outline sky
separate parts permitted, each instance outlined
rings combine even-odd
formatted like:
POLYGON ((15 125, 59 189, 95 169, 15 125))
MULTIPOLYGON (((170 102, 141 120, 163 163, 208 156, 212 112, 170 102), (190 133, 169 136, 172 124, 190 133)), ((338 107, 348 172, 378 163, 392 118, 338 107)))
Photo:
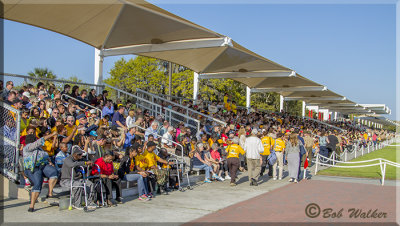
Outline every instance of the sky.
MULTIPOLYGON (((396 113, 396 6, 392 4, 259 4, 263 1, 252 1, 252 4, 208 4, 182 4, 178 1, 169 1, 167 5, 160 0, 152 0, 156 5, 175 14, 214 31, 230 37, 238 43, 254 52, 293 70, 305 77, 326 86, 331 90, 359 104, 386 104, 393 112, 387 117, 394 120, 396 113)), ((4 21, 4 72, 25 75, 35 67, 47 67, 59 77, 77 76, 85 82, 93 83, 94 65, 94 48, 71 38, 46 30, 10 21, 4 21)), ((119 57, 109 57, 104 60, 104 78, 109 77, 108 73, 119 57)), ((124 58, 135 57, 131 55, 124 58)))

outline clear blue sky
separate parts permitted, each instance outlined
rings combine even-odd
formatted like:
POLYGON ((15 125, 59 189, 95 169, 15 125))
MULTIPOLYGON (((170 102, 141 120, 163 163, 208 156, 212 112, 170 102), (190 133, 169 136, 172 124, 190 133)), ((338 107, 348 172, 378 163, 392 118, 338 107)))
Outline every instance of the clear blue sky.
MULTIPOLYGON (((394 120, 396 113, 395 40, 395 22, 396 10, 395 5, 386 4, 382 5, 374 5, 370 4, 354 5, 348 4, 338 5, 322 4, 324 5, 259 4, 157 4, 161 7, 171 12, 217 32, 228 36, 247 48, 263 56, 289 68, 310 79, 325 85, 330 89, 358 103, 387 104, 392 110, 392 115, 387 117, 394 120)), ((47 67, 52 70, 60 77, 69 77, 74 75, 86 82, 93 82, 94 64, 94 48, 73 39, 42 29, 8 21, 4 22, 5 72, 26 74, 35 67, 47 67)), ((104 76, 108 78, 108 72, 119 57, 114 57, 105 59, 104 70, 104 76)))

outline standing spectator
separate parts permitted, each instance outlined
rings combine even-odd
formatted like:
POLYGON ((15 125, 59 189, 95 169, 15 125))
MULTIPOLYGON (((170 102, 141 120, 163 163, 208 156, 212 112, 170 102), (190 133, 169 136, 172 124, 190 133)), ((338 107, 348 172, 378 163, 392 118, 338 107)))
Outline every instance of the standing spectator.
POLYGON ((96 99, 96 90, 95 89, 91 89, 88 96, 88 102, 91 103, 92 103, 92 101, 96 99))
POLYGON ((261 154, 262 162, 261 167, 260 176, 263 176, 263 174, 268 164, 268 173, 269 177, 272 177, 272 171, 273 173, 272 165, 268 163, 268 156, 269 158, 271 148, 274 146, 274 141, 270 133, 268 137, 268 132, 266 131, 264 131, 264 136, 261 140, 264 148, 264 150, 261 154))
POLYGON ((331 153, 334 152, 339 156, 340 154, 337 149, 338 148, 336 148, 339 143, 338 139, 335 134, 331 131, 330 130, 328 137, 328 139, 329 143, 328 141, 327 147, 329 151, 328 155, 329 157, 331 153))
POLYGON ((257 183, 261 168, 261 163, 262 159, 261 159, 260 155, 264 150, 261 140, 257 137, 258 132, 257 129, 253 129, 250 137, 246 138, 244 150, 246 153, 247 163, 248 167, 249 175, 250 186, 258 186, 258 183, 257 183))
POLYGON ((81 102, 78 102, 77 105, 80 109, 81 110, 87 109, 89 107, 86 105, 90 105, 90 103, 88 99, 87 98, 87 90, 83 89, 81 92, 80 96, 77 97, 76 100, 77 98, 81 102), (80 103, 82 102, 83 102, 84 103, 80 103))
MULTIPOLYGON (((325 131, 323 131, 320 133, 319 142, 320 149, 319 150, 320 155, 322 155, 324 157, 328 158, 328 151, 329 153, 327 146, 329 142, 328 137, 325 136, 325 131)), ((326 161, 324 158, 323 161, 326 161)))
POLYGON ((311 136, 311 134, 308 130, 307 132, 306 130, 304 140, 305 146, 306 152, 307 150, 307 155, 303 155, 302 163, 303 162, 304 164, 306 156, 308 156, 308 160, 311 165, 313 156, 312 149, 312 148, 314 144, 314 140, 311 136))
POLYGON ((274 144, 275 150, 275 152, 277 159, 273 166, 273 180, 277 180, 276 169, 279 163, 279 180, 282 180, 283 170, 283 158, 285 151, 285 146, 286 148, 285 141, 282 139, 283 135, 284 134, 280 133, 277 135, 277 139, 275 141, 275 146, 274 144))
POLYGON ((297 183, 298 182, 297 178, 298 178, 299 167, 300 161, 300 154, 299 156, 300 150, 300 142, 296 133, 292 133, 294 134, 290 134, 289 139, 286 146, 287 159, 288 163, 289 175, 290 179, 289 182, 293 182, 297 183))
MULTIPOLYGON (((236 185, 236 178, 237 172, 240 166, 239 156, 240 154, 244 155, 246 153, 243 149, 239 144, 239 138, 234 136, 233 140, 233 144, 228 146, 226 150, 227 154, 227 162, 230 175, 231 182, 230 183, 231 187, 236 185)), ((225 179, 229 179, 226 176, 225 179)))

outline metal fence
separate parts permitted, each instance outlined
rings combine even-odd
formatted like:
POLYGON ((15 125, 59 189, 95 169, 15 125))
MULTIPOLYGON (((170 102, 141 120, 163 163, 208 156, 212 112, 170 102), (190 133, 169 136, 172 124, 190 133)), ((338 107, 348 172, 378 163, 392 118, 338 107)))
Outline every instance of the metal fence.
POLYGON ((55 88, 61 91, 63 90, 65 84, 68 84, 72 86, 77 84, 80 88, 80 90, 85 89, 89 91, 92 89, 101 90, 105 87, 102 85, 97 85, 88 83, 80 82, 76 82, 67 80, 57 79, 39 78, 23 75, 8 73, 0 73, 1 76, 5 86, 7 81, 12 81, 14 84, 14 88, 18 89, 29 84, 30 84, 36 87, 36 85, 40 82, 44 83, 47 87, 48 89, 49 85, 54 85, 55 88))
POLYGON ((0 137, 1 141, 0 148, 0 161, 1 173, 8 178, 17 181, 18 179, 18 169, 19 171, 18 163, 19 159, 20 129, 20 111, 8 105, 1 101, 0 108, 0 137))

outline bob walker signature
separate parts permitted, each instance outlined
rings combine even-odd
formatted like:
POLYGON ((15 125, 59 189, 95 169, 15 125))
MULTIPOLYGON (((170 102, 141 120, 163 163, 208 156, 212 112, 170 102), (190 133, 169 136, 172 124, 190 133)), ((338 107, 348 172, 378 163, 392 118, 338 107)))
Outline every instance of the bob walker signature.
POLYGON ((326 208, 321 210, 321 209, 318 204, 313 203, 306 205, 305 212, 306 216, 313 218, 320 216, 324 218, 340 218, 344 217, 353 218, 365 219, 372 218, 387 218, 387 213, 385 212, 380 211, 377 209, 370 209, 366 210, 358 208, 350 208, 346 210, 343 208, 337 211, 331 208, 326 208))

